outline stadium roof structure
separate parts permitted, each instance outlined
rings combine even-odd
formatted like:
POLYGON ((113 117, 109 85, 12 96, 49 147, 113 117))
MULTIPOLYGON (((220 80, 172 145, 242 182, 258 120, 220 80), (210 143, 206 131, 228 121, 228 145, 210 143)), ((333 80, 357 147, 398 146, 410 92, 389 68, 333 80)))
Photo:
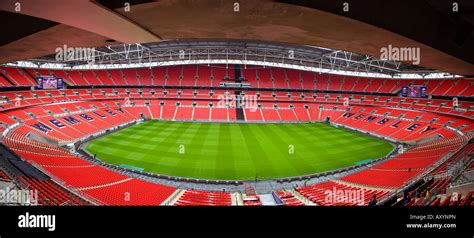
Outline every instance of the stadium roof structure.
POLYGON ((145 67, 186 64, 233 64, 271 66, 300 69, 312 71, 336 73, 352 75, 367 75, 385 77, 409 77, 413 78, 426 77, 453 77, 453 75, 414 65, 392 60, 383 60, 373 56, 345 51, 313 46, 250 40, 234 40, 217 39, 213 40, 167 40, 153 43, 133 44, 117 44, 98 47, 94 49, 93 60, 85 58, 58 61, 55 54, 19 62, 12 64, 17 66, 28 67, 52 68, 96 69, 107 68, 122 68, 145 67))
MULTIPOLYGON (((404 2, 388 0, 381 5, 373 1, 347 1, 349 5, 347 11, 342 8, 342 4, 334 4, 333 0, 310 1, 290 0, 251 0, 229 1, 202 0, 198 1, 180 0, 129 0, 127 8, 122 1, 96 1, 29 0, 21 1, 21 11, 17 8, 18 0, 0 0, 0 21, 13 24, 3 24, 0 45, 0 64, 32 59, 36 61, 54 53, 55 49, 64 45, 96 48, 107 55, 123 52, 124 44, 131 49, 136 45, 138 54, 147 53, 146 48, 150 49, 150 54, 158 54, 174 44, 184 44, 191 43, 190 39, 200 41, 200 49, 188 47, 189 52, 211 52, 212 47, 225 43, 208 39, 222 39, 228 41, 228 52, 242 39, 260 41, 258 55, 265 57, 265 62, 280 58, 283 51, 277 49, 288 44, 296 49, 295 54, 315 65, 319 62, 324 69, 345 67, 347 71, 376 72, 386 75, 396 75, 401 72, 423 71, 428 70, 466 76, 474 75, 473 56, 474 45, 472 12, 474 6, 471 0, 458 0, 459 11, 453 12, 452 1, 433 0, 404 2), (402 65, 388 61, 379 61, 380 49, 389 45, 400 47, 412 47, 420 49, 422 57, 419 65, 402 65), (268 42, 279 42, 267 50, 268 42), (424 9, 421 15, 418 9, 424 9), (438 21, 442 24, 431 24, 438 21)), ((120 53, 116 55, 114 60, 121 61, 120 53)))

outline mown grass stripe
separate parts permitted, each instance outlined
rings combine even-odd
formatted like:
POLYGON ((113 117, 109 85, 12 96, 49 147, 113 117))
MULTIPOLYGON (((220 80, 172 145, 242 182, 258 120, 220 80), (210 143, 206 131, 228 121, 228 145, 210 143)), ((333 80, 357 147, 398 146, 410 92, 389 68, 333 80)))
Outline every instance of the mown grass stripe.
POLYGON ((254 180, 257 175, 259 179, 281 178, 315 173, 350 166, 359 161, 378 158, 388 153, 393 148, 389 143, 350 131, 332 127, 326 124, 317 123, 303 124, 229 124, 190 122, 148 121, 122 130, 90 142, 87 147, 90 152, 98 155, 98 158, 106 162, 119 165, 124 164, 142 168, 146 171, 162 174, 193 178, 227 180, 254 180), (295 150, 293 155, 288 153, 289 145, 293 145, 295 150), (184 145, 185 151, 184 155, 179 153, 180 145, 184 145))

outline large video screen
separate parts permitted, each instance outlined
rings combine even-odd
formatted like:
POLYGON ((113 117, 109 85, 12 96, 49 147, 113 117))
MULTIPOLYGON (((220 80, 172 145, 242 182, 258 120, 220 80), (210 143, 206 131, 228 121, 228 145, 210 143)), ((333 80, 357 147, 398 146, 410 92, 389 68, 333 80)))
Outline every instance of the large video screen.
POLYGON ((425 93, 427 92, 427 87, 425 86, 404 86, 406 87, 402 87, 402 95, 403 97, 420 98, 426 98, 429 96, 425 93))
POLYGON ((37 78, 38 84, 37 88, 40 89, 62 89, 64 85, 63 84, 63 80, 62 78, 48 77, 39 77, 37 78))

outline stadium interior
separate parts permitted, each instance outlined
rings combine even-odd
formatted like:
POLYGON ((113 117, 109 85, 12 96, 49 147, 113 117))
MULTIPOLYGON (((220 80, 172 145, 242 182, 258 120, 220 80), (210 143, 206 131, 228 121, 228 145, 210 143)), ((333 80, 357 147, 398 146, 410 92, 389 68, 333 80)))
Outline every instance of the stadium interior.
MULTIPOLYGON (((353 5, 354 12, 349 16, 318 1, 243 1, 194 1, 176 0, 152 1, 144 0, 130 1, 129 9, 120 1, 65 1, 23 2, 20 11, 16 11, 15 1, 5 0, 0 5, 0 19, 4 22, 15 22, 16 26, 5 26, 0 49, 0 186, 16 190, 37 191, 37 200, 9 202, 5 205, 102 206, 254 206, 271 205, 294 206, 364 206, 371 205, 402 206, 474 206, 474 142, 474 35, 463 31, 465 24, 472 32, 473 18, 461 15, 444 22, 443 31, 429 35, 416 35, 416 29, 432 27, 424 21, 410 21, 418 13, 406 10, 405 20, 383 20, 365 15, 364 6, 353 5), (276 153, 286 153, 292 133, 304 133, 305 129, 295 130, 303 124, 312 127, 323 124, 342 132, 336 136, 352 136, 347 145, 337 139, 331 141, 302 137, 295 153, 308 153, 308 160, 317 155, 317 148, 331 154, 317 159, 332 165, 309 173, 292 162, 274 168, 274 176, 267 178, 251 171, 251 179, 239 179, 238 158, 245 153, 231 146, 217 151, 210 168, 227 168, 226 160, 232 159, 234 170, 225 170, 222 176, 198 176, 206 167, 205 161, 180 162, 177 146, 175 155, 165 151, 180 141, 204 142, 210 135, 199 137, 203 126, 208 124, 231 125, 288 126, 280 130, 257 127, 241 135, 243 139, 260 145, 266 160, 278 157, 276 153), (380 59, 380 49, 393 46, 418 48, 420 55, 419 65, 407 60, 380 59), (187 123, 178 136, 172 133, 161 142, 148 142, 152 137, 137 137, 148 132, 134 129, 150 125, 148 121, 158 121, 156 125, 165 131, 178 123, 187 123), (374 143, 386 143, 390 151, 379 157, 369 157, 372 147, 347 149, 369 139, 374 143), (143 160, 132 164, 141 157, 140 150, 158 143, 156 164, 143 160), (105 161, 109 145, 112 151, 131 151, 129 160, 105 161), (337 153, 360 153, 366 157, 345 163, 334 162, 337 153), (152 168, 159 166, 196 166, 173 173, 157 173, 145 166, 152 168), (357 199, 338 194, 328 200, 328 191, 351 191, 357 199), (188 124, 198 125, 200 132, 189 129, 188 124), (95 143, 103 145, 92 153, 95 143), (129 146, 123 139, 137 142, 129 146), (169 160, 159 160, 161 156, 171 156, 169 160), (279 173, 287 167, 290 173, 279 173), (309 152, 299 152, 303 146, 309 152), (98 141, 111 138, 108 143, 98 141), (328 146, 314 145, 311 141, 328 146), (78 56, 70 52, 84 53, 78 56)), ((419 2, 433 19, 443 19, 450 13, 434 1, 419 2)), ((389 15, 404 4, 393 4, 377 10, 389 15)), ((216 146, 233 142, 218 131, 216 146)), ((259 170, 260 159, 247 162, 259 170)), ((214 153, 201 148, 199 156, 214 153)), ((469 1, 458 1, 469 6, 469 1)))

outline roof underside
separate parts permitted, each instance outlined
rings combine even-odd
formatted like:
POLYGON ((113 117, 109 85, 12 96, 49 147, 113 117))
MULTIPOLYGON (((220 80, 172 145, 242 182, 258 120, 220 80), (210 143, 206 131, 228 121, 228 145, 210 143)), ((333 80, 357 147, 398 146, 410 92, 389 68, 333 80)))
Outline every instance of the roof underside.
POLYGON ((173 40, 153 43, 133 44, 119 44, 103 46, 95 48, 93 60, 86 58, 64 61, 56 61, 56 54, 29 60, 39 67, 44 67, 53 63, 60 63, 65 67, 76 68, 80 66, 85 69, 89 64, 102 65, 120 64, 125 67, 132 64, 136 67, 140 65, 144 67, 154 63, 159 64, 172 61, 213 60, 220 60, 224 63, 229 62, 235 62, 235 60, 277 63, 307 67, 312 67, 330 70, 373 73, 390 75, 409 74, 418 74, 422 75, 437 72, 437 71, 409 64, 388 60, 382 60, 372 56, 350 52, 319 47, 259 41, 241 40, 173 40))
MULTIPOLYGON (((402 2, 397 0, 371 1, 343 1, 349 3, 349 12, 342 11, 342 2, 330 0, 312 1, 284 0, 239 0, 239 12, 234 11, 234 1, 218 0, 130 0, 131 7, 128 12, 123 6, 123 1, 68 1, 58 0, 22 1, 22 12, 17 12, 12 8, 17 0, 2 0, 0 4, 3 35, 0 50, 0 64, 31 59, 37 62, 47 62, 56 49, 65 45, 73 47, 97 47, 101 59, 94 62, 99 64, 112 63, 127 63, 143 60, 143 56, 154 57, 157 62, 166 62, 165 52, 175 58, 174 50, 185 50, 186 56, 199 58, 206 57, 250 57, 267 62, 280 60, 290 64, 317 65, 326 69, 373 72, 393 75, 404 73, 446 72, 465 76, 474 75, 474 52, 473 18, 474 2, 467 0, 459 0, 459 12, 453 12, 452 0, 434 0, 402 2), (379 60, 381 49, 390 45, 420 49, 420 65, 379 60), (284 58, 289 48, 294 49, 294 59, 284 58), (124 50, 124 44, 132 50, 135 45, 136 51, 124 50), (128 52, 130 57, 122 57, 128 52)), ((85 62, 66 62, 70 65, 79 65, 85 62)))

